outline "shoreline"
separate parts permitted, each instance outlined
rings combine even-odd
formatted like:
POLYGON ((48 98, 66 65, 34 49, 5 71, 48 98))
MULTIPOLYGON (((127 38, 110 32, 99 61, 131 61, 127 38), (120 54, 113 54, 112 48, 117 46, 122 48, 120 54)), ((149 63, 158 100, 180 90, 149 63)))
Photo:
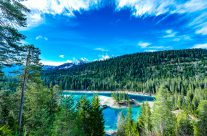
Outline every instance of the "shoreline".
POLYGON ((107 136, 112 136, 116 135, 117 131, 118 130, 106 130, 105 133, 107 136))
POLYGON ((110 93, 116 92, 119 93, 123 93, 123 92, 128 94, 131 95, 137 95, 142 96, 155 97, 155 95, 153 94, 149 95, 151 94, 139 92, 127 91, 104 91, 90 90, 89 91, 85 90, 75 90, 77 91, 73 90, 63 90, 63 92, 79 93, 98 93, 96 94, 103 93, 107 93, 105 94, 110 93))
MULTIPOLYGON (((155 96, 151 96, 146 94, 139 93, 135 92, 137 93, 126 91, 84 91, 86 90, 82 91, 80 91, 76 90, 78 91, 70 90, 65 90, 62 92, 76 93, 80 93, 91 94, 95 93, 100 94, 100 93, 105 94, 103 93, 108 94, 115 92, 121 93, 124 92, 131 95, 144 96, 149 97, 153 97, 155 96)), ((118 105, 116 101, 111 97, 105 96, 98 96, 100 100, 100 105, 107 105, 108 107, 116 109, 126 108, 129 106, 122 106, 118 105)), ((136 104, 135 105, 131 105, 132 107, 141 106, 142 103, 140 103, 135 100, 136 104)), ((155 102, 149 101, 148 100, 148 105, 149 103, 150 107, 153 107, 153 103, 155 102)))

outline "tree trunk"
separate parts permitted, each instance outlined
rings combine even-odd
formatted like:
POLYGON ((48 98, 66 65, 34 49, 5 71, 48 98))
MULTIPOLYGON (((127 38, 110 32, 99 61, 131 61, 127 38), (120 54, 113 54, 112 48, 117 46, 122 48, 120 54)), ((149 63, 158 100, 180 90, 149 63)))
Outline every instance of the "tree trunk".
POLYGON ((19 126, 19 136, 21 135, 22 127, 22 118, 23 112, 24 98, 26 87, 28 72, 28 71, 27 67, 29 66, 30 54, 30 49, 29 47, 28 54, 26 60, 26 64, 24 69, 23 78, 22 86, 21 91, 21 98, 19 112, 18 122, 19 126))

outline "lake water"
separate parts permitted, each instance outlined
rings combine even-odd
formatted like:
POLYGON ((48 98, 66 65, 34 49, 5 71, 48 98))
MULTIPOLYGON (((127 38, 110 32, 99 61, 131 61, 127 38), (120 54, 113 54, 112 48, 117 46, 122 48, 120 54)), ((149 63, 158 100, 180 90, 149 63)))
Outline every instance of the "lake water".
MULTIPOLYGON (((120 109, 112 108, 109 107, 105 109, 104 108, 103 112, 105 124, 105 130, 107 131, 112 130, 116 130, 117 128, 117 121, 118 117, 122 112, 125 116, 127 112, 127 108, 118 108, 120 109)), ((90 100, 92 100, 93 95, 95 94, 100 96, 104 96, 111 97, 111 93, 92 93, 77 92, 79 93, 73 92, 64 92, 63 96, 64 95, 72 95, 74 99, 78 101, 82 95, 84 95, 90 100)), ((130 98, 135 100, 140 103, 148 101, 153 101, 154 99, 154 97, 141 95, 133 94, 129 94, 129 96, 130 98)), ((141 112, 141 107, 139 106, 135 106, 137 107, 132 107, 132 117, 133 119, 137 119, 141 112)))

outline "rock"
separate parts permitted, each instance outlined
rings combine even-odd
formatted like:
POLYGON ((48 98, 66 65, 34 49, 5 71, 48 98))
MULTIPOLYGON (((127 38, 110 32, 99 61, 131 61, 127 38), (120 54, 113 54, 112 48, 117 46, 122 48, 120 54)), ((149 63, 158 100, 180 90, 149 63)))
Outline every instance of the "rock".
POLYGON ((107 131, 105 135, 106 136, 116 136, 116 133, 118 133, 114 130, 109 130, 111 131, 107 131))
POLYGON ((128 103, 131 105, 137 104, 136 103, 134 99, 129 99, 131 100, 122 100, 118 102, 119 105, 126 106, 128 105, 128 103))
POLYGON ((108 108, 110 106, 104 105, 102 105, 101 108, 104 109, 108 108))

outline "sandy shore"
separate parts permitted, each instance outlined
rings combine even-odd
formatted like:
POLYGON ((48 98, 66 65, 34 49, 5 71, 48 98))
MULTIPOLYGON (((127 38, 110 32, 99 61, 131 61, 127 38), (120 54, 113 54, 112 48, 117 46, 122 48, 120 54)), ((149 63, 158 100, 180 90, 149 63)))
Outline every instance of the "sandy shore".
MULTIPOLYGON (((117 103, 112 97, 106 96, 102 96, 100 95, 98 96, 100 100, 100 105, 106 105, 112 108, 125 108, 128 106, 121 106, 118 104, 117 103)), ((113 93, 114 91, 79 91, 69 90, 65 90, 62 92, 66 92, 79 93, 87 93, 85 94, 90 93, 98 93, 96 94, 101 93, 113 93)), ((135 95, 150 96, 145 94, 135 92, 131 92, 125 91, 124 92, 130 94, 135 95)), ((135 100, 136 104, 131 106, 138 106, 143 103, 139 103, 136 101, 135 100)), ((153 103, 155 102, 148 102, 151 108, 153 107, 153 103)), ((123 91, 117 91, 115 92, 119 92, 122 93, 123 91)))
MULTIPOLYGON (((98 96, 100 101, 100 105, 106 105, 112 108, 117 108, 118 109, 122 108, 126 108, 129 106, 125 105, 127 106, 122 105, 122 106, 117 103, 112 97, 102 96, 98 96)), ((131 107, 138 106, 141 104, 137 102, 135 103, 137 104, 131 105, 131 107)))
POLYGON ((112 108, 118 108, 118 106, 115 101, 112 97, 102 96, 98 96, 100 101, 100 105, 106 105, 112 108))
POLYGON ((108 130, 105 132, 107 136, 115 136, 117 131, 115 130, 108 130))

